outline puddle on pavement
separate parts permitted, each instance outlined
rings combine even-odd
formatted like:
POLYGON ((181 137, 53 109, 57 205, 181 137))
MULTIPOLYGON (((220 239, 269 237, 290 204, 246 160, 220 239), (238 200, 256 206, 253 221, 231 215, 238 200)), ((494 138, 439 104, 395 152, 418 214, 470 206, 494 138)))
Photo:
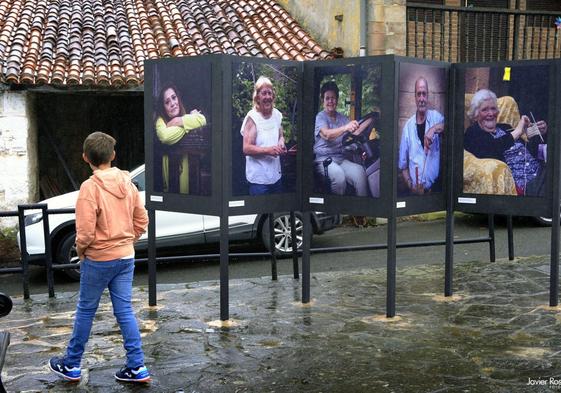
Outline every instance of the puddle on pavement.
POLYGON ((464 296, 455 294, 451 296, 437 295, 432 296, 432 300, 436 302, 458 302, 464 300, 464 296))
POLYGON ((310 308, 316 305, 316 301, 315 299, 311 299, 310 302, 306 303, 302 303, 301 301, 291 302, 291 305, 301 308, 306 308, 304 309, 310 308))
POLYGON ((504 352, 513 356, 531 359, 537 359, 541 360, 551 355, 553 351, 543 348, 515 347, 510 350, 504 352))
POLYGON ((363 323, 372 324, 379 324, 377 323, 387 324, 390 326, 398 328, 408 329, 412 327, 411 322, 407 321, 401 316, 398 315, 391 318, 389 318, 385 315, 374 315, 370 316, 364 317, 360 319, 363 323))
MULTIPOLYGON (((265 391, 288 392, 311 391, 436 392, 468 392, 525 391, 527 379, 561 375, 560 307, 547 307, 548 276, 521 262, 514 282, 511 265, 499 263, 457 267, 455 286, 462 290, 450 298, 439 295, 435 277, 443 277, 441 265, 418 268, 408 274, 398 274, 397 316, 388 319, 385 314, 385 270, 321 273, 311 289, 317 298, 305 305, 298 299, 300 283, 285 277, 272 287, 268 279, 237 280, 231 299, 231 320, 217 320, 220 311, 218 285, 205 283, 186 289, 182 286, 159 289, 161 305, 147 308, 147 291, 136 292, 144 348, 148 366, 156 377, 151 389, 160 392, 201 391, 265 391)), ((29 305, 17 298, 13 314, 2 320, 13 334, 3 375, 9 391, 61 391, 122 392, 124 387, 114 383, 113 374, 124 359, 121 336, 109 306, 102 307, 85 356, 86 384, 69 388, 52 376, 44 366, 44 360, 61 352, 70 335, 76 300, 68 297, 59 300, 55 307, 45 307, 46 300, 29 305)))
POLYGON ((224 321, 220 320, 216 320, 208 322, 207 321, 208 326, 216 328, 226 328, 226 329, 240 326, 240 322, 230 319, 224 321))
POLYGON ((258 344, 266 348, 276 348, 282 345, 283 344, 282 341, 277 340, 273 339, 268 339, 270 340, 264 340, 258 341, 258 344))

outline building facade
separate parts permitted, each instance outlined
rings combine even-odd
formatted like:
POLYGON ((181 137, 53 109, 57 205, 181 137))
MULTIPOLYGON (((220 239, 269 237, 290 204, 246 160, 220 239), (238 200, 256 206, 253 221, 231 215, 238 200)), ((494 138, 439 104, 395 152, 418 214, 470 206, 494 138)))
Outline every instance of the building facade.
POLYGON ((364 53, 370 55, 395 54, 453 62, 551 58, 561 57, 561 32, 554 23, 561 14, 561 1, 554 0, 344 0, 278 0, 326 48, 334 49, 345 57, 361 56, 360 48, 364 46, 364 53))
POLYGON ((553 23, 561 13, 561 1, 557 0, 331 0, 283 0, 195 1, 171 0, 164 2, 127 1, 83 2, 81 9, 70 1, 50 2, 43 0, 16 0, 0 4, 0 59, 4 62, 0 74, 0 210, 12 210, 20 203, 31 202, 75 189, 89 172, 80 159, 81 141, 92 130, 105 130, 115 135, 119 141, 117 154, 119 167, 130 168, 143 162, 143 60, 148 59, 216 53, 299 60, 318 60, 340 56, 396 54, 451 62, 554 58, 561 57, 561 31, 553 23))
POLYGON ((18 204, 33 202, 76 189, 91 173, 81 159, 82 142, 90 132, 98 130, 112 134, 118 140, 116 165, 124 169, 130 169, 144 162, 144 107, 143 98, 144 60, 218 53, 303 61, 331 58, 332 54, 323 48, 275 0, 200 1, 196 0, 132 1, 81 1, 13 0, 0 3, 0 159, 0 210, 14 210, 18 204))

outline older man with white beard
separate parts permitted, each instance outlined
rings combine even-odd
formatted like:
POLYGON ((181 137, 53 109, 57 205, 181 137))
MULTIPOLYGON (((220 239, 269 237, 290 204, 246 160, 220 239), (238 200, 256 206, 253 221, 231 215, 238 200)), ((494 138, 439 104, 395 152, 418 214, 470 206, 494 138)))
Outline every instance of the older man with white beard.
POLYGON ((415 93, 416 113, 408 120, 403 128, 399 151, 399 161, 398 166, 401 171, 401 175, 410 192, 414 194, 424 194, 429 192, 439 177, 440 165, 440 135, 444 130, 444 116, 435 110, 428 109, 429 90, 427 81, 423 76, 415 81, 415 93))

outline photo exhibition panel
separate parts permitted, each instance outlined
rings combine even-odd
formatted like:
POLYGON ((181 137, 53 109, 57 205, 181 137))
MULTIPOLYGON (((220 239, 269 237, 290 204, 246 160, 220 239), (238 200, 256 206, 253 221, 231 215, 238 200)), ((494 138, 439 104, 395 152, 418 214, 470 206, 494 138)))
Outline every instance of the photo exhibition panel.
POLYGON ((459 100, 456 104, 457 165, 459 178, 455 179, 459 196, 457 202, 460 206, 473 205, 492 208, 500 207, 499 212, 526 215, 541 213, 546 209, 552 183, 552 165, 548 158, 553 154, 555 137, 551 126, 554 115, 554 92, 552 88, 554 63, 525 61, 508 64, 478 65, 461 67, 457 73, 459 100))

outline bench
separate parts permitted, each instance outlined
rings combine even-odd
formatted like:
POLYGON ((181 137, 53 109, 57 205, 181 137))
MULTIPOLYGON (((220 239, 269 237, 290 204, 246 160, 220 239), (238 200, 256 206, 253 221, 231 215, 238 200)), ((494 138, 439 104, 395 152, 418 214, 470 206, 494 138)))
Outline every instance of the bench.
MULTIPOLYGON (((10 332, 0 332, 0 393, 7 393, 2 382, 1 375, 2 370, 5 360, 6 353, 10 342, 10 332)), ((11 312, 12 308, 12 301, 10 297, 0 292, 0 318, 6 316, 11 312)))

